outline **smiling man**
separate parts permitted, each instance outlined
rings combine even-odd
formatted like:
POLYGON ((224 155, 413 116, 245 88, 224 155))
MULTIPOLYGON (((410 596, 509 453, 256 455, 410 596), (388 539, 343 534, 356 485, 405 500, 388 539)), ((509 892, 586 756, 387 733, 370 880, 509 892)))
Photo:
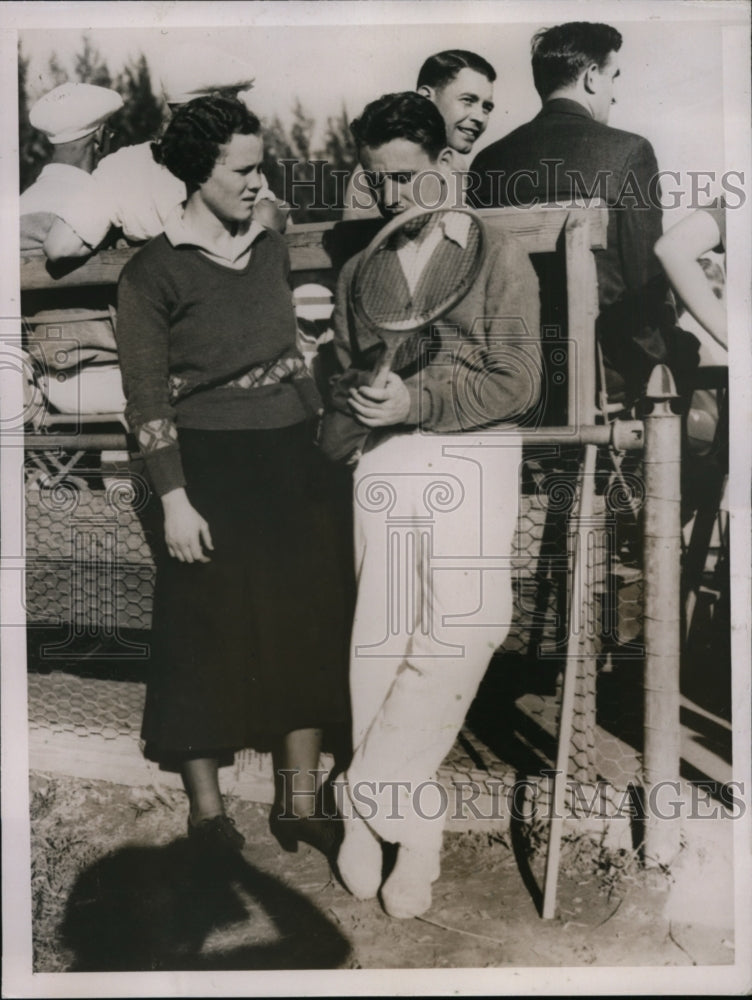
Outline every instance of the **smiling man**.
MULTIPOLYGON (((493 84, 496 78, 496 71, 484 58, 468 50, 447 50, 432 55, 423 63, 418 76, 416 91, 436 105, 444 120, 446 133, 446 144, 450 151, 451 171, 465 171, 467 166, 466 156, 471 153, 475 142, 485 132, 493 107, 493 84)), ((353 173, 346 192, 343 219, 378 218, 380 214, 375 197, 359 163, 353 173)))
POLYGON ((465 50, 449 50, 429 57, 420 69, 416 91, 435 103, 445 121, 448 146, 459 153, 468 154, 472 151, 473 145, 486 129, 493 107, 493 83, 497 75, 492 66, 480 56, 465 50))

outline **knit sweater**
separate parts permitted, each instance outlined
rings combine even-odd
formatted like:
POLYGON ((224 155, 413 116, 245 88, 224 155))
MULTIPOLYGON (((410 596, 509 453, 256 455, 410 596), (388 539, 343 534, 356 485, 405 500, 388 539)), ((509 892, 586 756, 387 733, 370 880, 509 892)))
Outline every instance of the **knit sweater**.
MULTIPOLYGON (((410 410, 402 425, 387 428, 387 432, 420 429, 430 433, 454 433, 490 427, 499 423, 518 424, 535 406, 541 393, 541 365, 539 339, 539 293, 537 277, 525 250, 514 237, 490 230, 486 257, 476 280, 463 299, 431 327, 434 343, 424 367, 413 366, 398 372, 410 396, 410 410)), ((333 461, 348 459, 361 448, 369 432, 356 418, 349 404, 349 389, 368 384, 385 348, 380 337, 360 321, 352 309, 350 292, 361 254, 347 261, 339 277, 334 316, 335 350, 343 372, 331 380, 331 409, 324 417, 320 447, 333 461)), ((397 300, 409 294, 397 266, 394 270, 394 294, 397 300)))
POLYGON ((284 238, 264 229, 254 242, 247 265, 238 271, 213 261, 191 246, 173 246, 163 234, 153 239, 128 262, 119 281, 117 339, 127 404, 125 415, 138 441, 154 488, 160 496, 185 484, 178 442, 177 427, 211 430, 267 429, 288 426, 309 418, 320 406, 320 399, 296 347, 296 322, 288 278, 289 262, 284 238))

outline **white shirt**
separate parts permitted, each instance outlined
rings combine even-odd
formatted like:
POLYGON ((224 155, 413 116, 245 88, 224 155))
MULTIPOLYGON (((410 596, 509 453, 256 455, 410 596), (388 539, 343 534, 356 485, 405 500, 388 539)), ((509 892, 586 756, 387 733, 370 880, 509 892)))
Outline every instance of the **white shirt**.
POLYGON ((470 220, 468 216, 460 213, 450 213, 437 217, 438 223, 431 226, 430 219, 428 233, 421 239, 412 239, 406 236, 402 236, 396 252, 411 294, 413 294, 432 255, 442 239, 447 238, 458 244, 463 250, 466 246, 470 220))
MULTIPOLYGON (((102 241, 110 226, 120 228, 127 239, 136 242, 146 241, 162 233, 171 215, 187 198, 186 186, 165 167, 154 160, 149 142, 125 147, 102 159, 93 173, 101 234, 97 243, 102 241)), ((268 187, 259 192, 258 198, 275 198, 268 187)))
POLYGON ((145 241, 163 232, 168 218, 175 209, 187 199, 186 186, 163 165, 156 163, 152 155, 150 141, 136 145, 127 146, 102 159, 93 173, 103 223, 121 228, 126 238, 133 241, 145 241))
POLYGON ((70 225, 83 240, 92 246, 97 245, 89 241, 90 229, 86 215, 86 205, 91 206, 95 188, 92 175, 77 167, 60 163, 50 163, 45 166, 36 181, 20 195, 21 233, 21 249, 40 248, 47 233, 57 217, 61 218, 70 225), (36 220, 29 219, 30 215, 37 215, 36 220))
POLYGON ((102 159, 90 178, 92 185, 85 196, 67 199, 65 220, 90 247, 98 246, 106 236, 111 226, 121 227, 126 238, 136 241, 145 241, 161 233, 170 214, 186 197, 185 185, 166 169, 153 160, 149 142, 126 147, 102 159))

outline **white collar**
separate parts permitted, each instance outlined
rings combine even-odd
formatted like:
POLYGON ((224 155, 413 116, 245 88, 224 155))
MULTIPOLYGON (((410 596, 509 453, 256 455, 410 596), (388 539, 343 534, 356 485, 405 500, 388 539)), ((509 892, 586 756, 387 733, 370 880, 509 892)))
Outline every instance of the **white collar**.
POLYGON ((164 231, 165 235, 173 247, 184 245, 194 246, 201 250, 211 258, 233 264, 246 254, 259 235, 264 231, 264 227, 252 219, 247 225, 239 229, 238 233, 230 239, 231 255, 220 254, 206 239, 205 234, 199 231, 185 219, 185 203, 179 205, 171 212, 166 221, 164 231))
POLYGON ((466 214, 458 212, 450 212, 444 216, 441 223, 444 230, 445 237, 451 240, 463 249, 466 249, 470 224, 470 218, 466 214))
MULTIPOLYGON (((440 220, 439 227, 435 228, 427 239, 432 245, 436 245, 440 239, 439 233, 456 244, 462 249, 466 249, 469 232, 470 219, 467 214, 460 212, 447 211, 440 220)), ((405 235, 404 230, 400 235, 400 246, 413 245, 416 249, 423 244, 405 235)))
POLYGON ((72 164, 68 164, 57 162, 52 162, 45 165, 40 173, 40 177, 42 174, 49 175, 55 173, 64 173, 69 174, 72 170, 77 176, 81 174, 91 176, 89 172, 72 164))

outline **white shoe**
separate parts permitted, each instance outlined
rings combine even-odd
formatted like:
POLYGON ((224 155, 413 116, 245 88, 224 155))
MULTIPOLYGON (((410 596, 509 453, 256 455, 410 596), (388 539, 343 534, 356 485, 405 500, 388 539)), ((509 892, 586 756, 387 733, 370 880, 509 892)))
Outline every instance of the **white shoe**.
POLYGON ((420 915, 430 909, 432 901, 432 882, 438 878, 440 873, 439 854, 435 851, 409 847, 400 844, 394 869, 382 887, 381 896, 385 911, 391 916, 401 919, 409 919, 420 915))
POLYGON ((343 819, 344 838, 337 857, 337 869, 346 888, 357 898, 363 900, 374 898, 377 894, 381 884, 382 870, 382 855, 381 842, 372 832, 364 820, 353 809, 352 816, 343 819))

